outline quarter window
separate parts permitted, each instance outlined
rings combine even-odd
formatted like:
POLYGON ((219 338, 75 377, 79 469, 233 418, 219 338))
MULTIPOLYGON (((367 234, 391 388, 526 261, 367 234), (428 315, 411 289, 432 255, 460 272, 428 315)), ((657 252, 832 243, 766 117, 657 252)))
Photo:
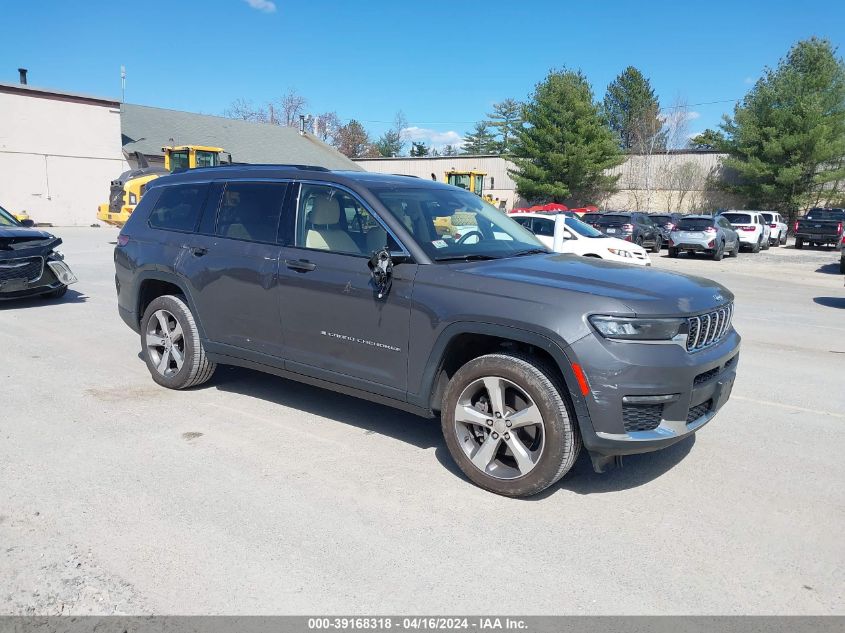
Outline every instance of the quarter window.
POLYGON ((204 183, 177 185, 164 187, 150 215, 149 222, 150 226, 156 228, 189 232, 195 229, 199 215, 207 193, 208 185, 204 183))
POLYGON ((271 243, 275 242, 287 185, 283 183, 256 183, 239 182, 227 184, 223 193, 217 220, 216 234, 221 237, 271 243))

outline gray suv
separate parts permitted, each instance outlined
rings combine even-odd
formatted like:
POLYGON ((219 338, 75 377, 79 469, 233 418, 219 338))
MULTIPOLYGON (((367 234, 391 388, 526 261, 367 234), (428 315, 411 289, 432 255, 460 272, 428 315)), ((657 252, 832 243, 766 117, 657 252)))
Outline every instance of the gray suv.
POLYGON ((140 337, 143 357, 155 382, 172 389, 192 388, 210 379, 218 363, 248 367, 440 419, 448 450, 467 477, 483 488, 509 496, 533 495, 559 480, 572 467, 583 445, 599 472, 618 456, 658 450, 674 444, 709 422, 731 395, 741 339, 732 326, 733 295, 712 280, 550 252, 528 231, 472 193, 444 184, 411 177, 355 172, 336 172, 310 166, 226 166, 182 172, 153 181, 119 236, 115 254, 119 315, 140 337), (449 226, 462 227, 456 238, 449 226))

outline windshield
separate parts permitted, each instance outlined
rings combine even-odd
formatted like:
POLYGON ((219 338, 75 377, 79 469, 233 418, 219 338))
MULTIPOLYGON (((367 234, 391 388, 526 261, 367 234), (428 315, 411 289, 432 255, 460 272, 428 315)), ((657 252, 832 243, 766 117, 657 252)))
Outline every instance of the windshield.
POLYGON ((595 222, 601 226, 616 226, 624 224, 631 224, 631 216, 627 215, 603 215, 595 222))
POLYGON ((604 238, 605 235, 591 226, 575 218, 567 217, 565 223, 567 227, 579 235, 590 238, 604 238))
POLYGON ((22 226, 9 212, 7 212, 4 208, 0 207, 0 226, 22 226))
POLYGON ((536 251, 549 252, 532 233, 491 205, 472 193, 450 189, 420 188, 372 188, 373 192, 389 211, 408 228, 420 246, 433 261, 443 261, 461 259, 496 259, 536 251))
POLYGON ((734 213, 725 213, 721 215, 723 217, 733 224, 749 224, 753 223, 750 214, 734 213))
POLYGON ((676 226, 676 229, 680 231, 703 231, 710 227, 714 226, 714 220, 709 218, 682 218, 676 226))

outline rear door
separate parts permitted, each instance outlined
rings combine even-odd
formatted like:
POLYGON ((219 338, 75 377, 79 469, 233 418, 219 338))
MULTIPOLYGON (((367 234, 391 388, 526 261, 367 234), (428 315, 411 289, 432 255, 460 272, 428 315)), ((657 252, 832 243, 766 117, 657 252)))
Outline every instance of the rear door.
POLYGON ((235 181, 215 184, 200 226, 200 232, 193 236, 179 265, 180 273, 187 279, 206 336, 211 342, 237 350, 244 350, 276 357, 283 357, 283 338, 277 292, 279 260, 281 248, 278 242, 279 220, 289 184, 285 182, 261 181, 235 181))
POLYGON ((392 289, 379 299, 368 263, 373 251, 388 245, 391 251, 402 250, 372 211, 351 191, 334 185, 302 183, 292 199, 293 218, 285 224, 287 230, 280 268, 279 294, 285 333, 288 370, 403 399, 407 385, 407 367, 411 297, 417 264, 400 262, 394 266, 392 289))

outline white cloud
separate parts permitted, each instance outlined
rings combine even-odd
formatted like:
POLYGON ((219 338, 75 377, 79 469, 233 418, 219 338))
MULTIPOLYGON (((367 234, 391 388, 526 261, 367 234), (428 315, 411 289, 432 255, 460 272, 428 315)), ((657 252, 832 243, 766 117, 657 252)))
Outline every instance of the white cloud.
POLYGON ((277 8, 275 3, 271 0, 244 0, 250 7, 261 12, 266 13, 272 13, 276 12, 277 8))
POLYGON ((402 129, 402 134, 408 141, 425 142, 438 150, 447 145, 458 147, 463 146, 463 139, 460 134, 452 130, 446 131, 439 131, 432 129, 413 126, 402 129))
POLYGON ((661 113, 658 117, 666 124, 671 126, 675 126, 692 121, 701 117, 700 112, 694 111, 689 111, 681 109, 671 109, 661 113))

